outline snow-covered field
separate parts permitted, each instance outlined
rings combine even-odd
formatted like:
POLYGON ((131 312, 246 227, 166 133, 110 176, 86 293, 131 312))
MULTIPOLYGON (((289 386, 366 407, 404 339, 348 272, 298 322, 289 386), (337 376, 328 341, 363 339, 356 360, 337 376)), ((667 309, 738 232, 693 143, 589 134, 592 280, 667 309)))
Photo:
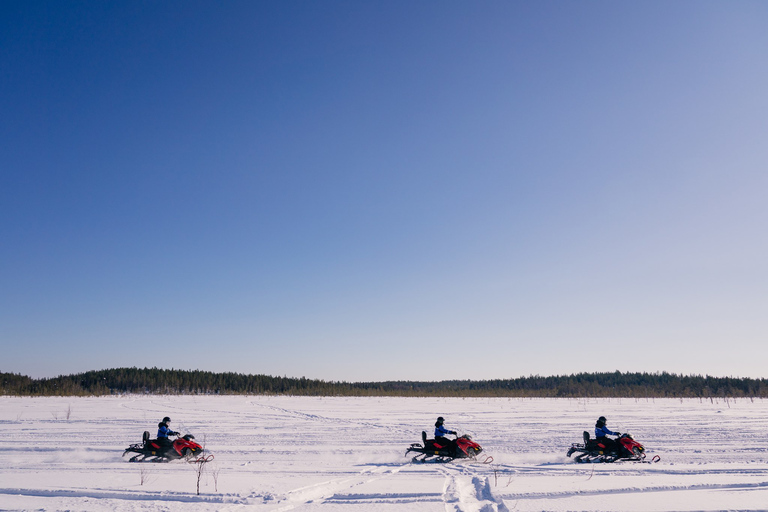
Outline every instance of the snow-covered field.
POLYGON ((768 510, 768 400, 718 400, 369 398, 123 396, 96 398, 34 398, 0 397, 0 510, 100 510, 407 511, 461 511, 470 512, 563 510, 648 511, 768 510), (196 465, 178 461, 164 464, 131 463, 121 457, 124 447, 139 441, 145 429, 155 434, 159 419, 170 415, 173 429, 193 433, 216 458, 204 466, 198 496, 196 465), (608 417, 610 429, 631 433, 662 461, 655 464, 575 464, 564 455, 572 442, 577 442, 600 414, 608 417), (422 429, 430 433, 437 415, 445 416, 447 428, 471 434, 494 459, 490 464, 457 461, 447 464, 414 464, 403 454, 409 444, 420 441, 422 429))

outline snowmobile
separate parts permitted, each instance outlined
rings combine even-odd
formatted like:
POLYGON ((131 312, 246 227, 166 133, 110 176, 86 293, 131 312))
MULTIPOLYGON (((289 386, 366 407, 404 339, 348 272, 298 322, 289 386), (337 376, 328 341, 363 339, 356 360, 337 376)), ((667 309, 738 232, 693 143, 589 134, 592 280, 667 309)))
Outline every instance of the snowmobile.
MULTIPOLYGON (((584 443, 573 443, 566 455, 570 458, 574 453, 578 453, 574 460, 580 463, 595 463, 623 461, 627 461, 644 462, 646 457, 645 448, 628 433, 621 434, 614 442, 609 444, 597 439, 590 439, 590 433, 584 430, 583 435, 584 443)), ((656 455, 652 461, 656 462, 660 459, 656 455)))
POLYGON ((124 451, 123 456, 130 453, 137 453, 129 459, 129 462, 167 462, 173 460, 184 459, 188 459, 203 452, 203 447, 194 440, 194 436, 190 434, 178 437, 169 445, 163 447, 156 439, 150 439, 150 433, 145 431, 142 439, 142 443, 132 444, 124 451))
POLYGON ((433 439, 427 439, 427 434, 423 430, 422 435, 422 443, 413 443, 407 450, 405 454, 406 456, 413 451, 418 454, 412 458, 413 462, 425 462, 428 458, 432 462, 449 462, 458 458, 466 458, 475 459, 483 450, 479 444, 473 441, 468 434, 459 436, 449 444, 438 442, 433 439))

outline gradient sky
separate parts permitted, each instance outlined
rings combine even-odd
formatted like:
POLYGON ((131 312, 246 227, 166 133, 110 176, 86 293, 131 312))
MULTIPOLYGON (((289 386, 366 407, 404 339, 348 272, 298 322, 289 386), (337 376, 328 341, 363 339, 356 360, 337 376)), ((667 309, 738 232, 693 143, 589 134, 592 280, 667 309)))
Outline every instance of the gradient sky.
POLYGON ((125 366, 195 369, 357 381, 478 379, 618 370, 768 377, 768 3, 761 1, 528 1, 413 1, 45 2, 2 0, 0 15, 0 371, 40 377, 125 366))

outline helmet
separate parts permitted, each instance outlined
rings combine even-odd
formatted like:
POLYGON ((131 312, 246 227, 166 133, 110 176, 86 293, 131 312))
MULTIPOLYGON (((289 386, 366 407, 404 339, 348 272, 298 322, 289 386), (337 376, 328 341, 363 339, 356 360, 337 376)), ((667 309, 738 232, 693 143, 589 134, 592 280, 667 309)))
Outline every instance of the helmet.
POLYGON ((170 422, 171 420, 168 416, 164 417, 162 421, 165 423, 170 422))
POLYGON ((442 416, 437 418, 437 422, 441 423, 444 422, 444 418, 442 416))
POLYGON ((607 421, 607 420, 604 416, 601 416, 598 418, 598 422, 606 423, 607 421))

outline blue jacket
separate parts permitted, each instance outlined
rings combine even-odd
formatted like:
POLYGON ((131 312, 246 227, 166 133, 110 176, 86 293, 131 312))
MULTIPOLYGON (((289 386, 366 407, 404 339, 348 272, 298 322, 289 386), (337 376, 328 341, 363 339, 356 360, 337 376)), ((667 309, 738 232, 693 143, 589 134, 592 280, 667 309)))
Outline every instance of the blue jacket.
POLYGON ((170 435, 178 435, 177 433, 168 428, 168 426, 164 424, 161 424, 158 429, 157 438, 166 438, 170 435))
POLYGON ((620 434, 619 433, 611 431, 604 425, 605 426, 599 427, 595 426, 595 437, 598 438, 604 437, 607 435, 614 435, 618 436, 620 434))
POLYGON ((448 434, 452 434, 452 431, 451 431, 447 429, 442 425, 436 425, 435 432, 435 437, 444 437, 448 434))

